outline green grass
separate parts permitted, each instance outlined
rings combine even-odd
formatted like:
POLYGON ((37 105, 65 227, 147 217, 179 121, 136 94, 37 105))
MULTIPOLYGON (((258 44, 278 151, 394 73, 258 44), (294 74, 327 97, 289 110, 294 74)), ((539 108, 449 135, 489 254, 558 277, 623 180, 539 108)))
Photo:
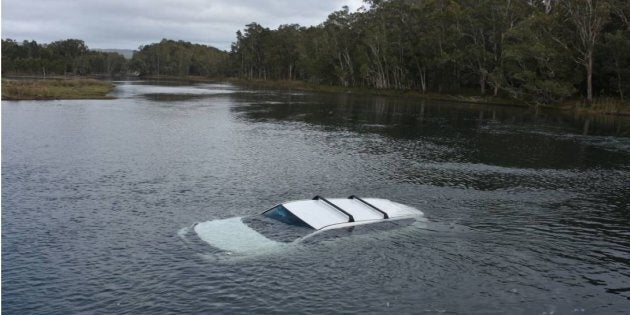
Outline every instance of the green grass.
POLYGON ((9 79, 2 79, 2 100, 40 100, 63 99, 108 99, 107 94, 113 90, 114 85, 110 82, 91 79, 43 79, 45 80, 30 79, 26 80, 20 79, 13 80, 9 79))

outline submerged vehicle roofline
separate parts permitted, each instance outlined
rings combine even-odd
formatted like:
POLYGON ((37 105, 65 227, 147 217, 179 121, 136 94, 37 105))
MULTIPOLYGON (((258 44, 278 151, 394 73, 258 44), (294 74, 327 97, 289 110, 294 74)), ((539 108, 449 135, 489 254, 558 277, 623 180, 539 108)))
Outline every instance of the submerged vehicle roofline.
POLYGON ((318 195, 310 200, 300 200, 290 201, 280 204, 286 209, 298 218, 316 230, 320 230, 329 226, 334 226, 344 223, 385 221, 402 216, 419 216, 423 215, 422 211, 415 208, 386 199, 378 198, 367 198, 363 199, 354 195, 347 198, 333 198, 327 199, 318 195))

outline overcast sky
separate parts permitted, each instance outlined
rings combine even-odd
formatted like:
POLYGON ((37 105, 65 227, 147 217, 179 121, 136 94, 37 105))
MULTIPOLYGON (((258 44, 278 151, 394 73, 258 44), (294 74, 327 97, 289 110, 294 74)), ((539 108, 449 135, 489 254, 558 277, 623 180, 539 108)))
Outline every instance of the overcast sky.
POLYGON ((227 51, 235 38, 235 32, 251 22, 257 22, 265 27, 276 28, 282 24, 297 23, 305 26, 318 24, 324 21, 328 14, 347 5, 353 11, 362 5, 362 0, 114 0, 2 0, 2 39, 11 38, 17 40, 33 40, 44 43, 62 39, 75 38, 84 40, 90 48, 111 48, 136 49, 141 45, 160 41, 163 38, 182 40, 210 45, 227 51))

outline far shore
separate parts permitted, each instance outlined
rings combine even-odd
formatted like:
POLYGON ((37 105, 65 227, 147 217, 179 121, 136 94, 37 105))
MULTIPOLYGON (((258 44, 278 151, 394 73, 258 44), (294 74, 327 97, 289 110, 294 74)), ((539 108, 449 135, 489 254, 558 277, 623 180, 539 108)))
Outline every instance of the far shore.
POLYGON ((284 89, 319 92, 342 93, 365 95, 404 97, 441 101, 448 101, 464 103, 518 107, 534 107, 538 106, 543 108, 583 113, 625 116, 630 116, 630 102, 622 102, 617 99, 595 99, 594 103, 589 106, 585 105, 582 100, 569 100, 557 105, 539 105, 527 103, 519 100, 498 96, 480 96, 473 93, 467 94, 450 94, 430 92, 423 93, 415 90, 387 90, 363 88, 349 88, 338 86, 311 84, 300 81, 273 81, 255 80, 229 79, 225 81, 238 85, 255 88, 284 89))
MULTIPOLYGON (((557 105, 536 105, 505 97, 485 96, 471 94, 450 94, 429 92, 425 93, 413 90, 396 90, 361 88, 349 88, 340 86, 313 84, 300 81, 284 81, 246 80, 234 78, 211 78, 196 76, 179 77, 175 76, 148 76, 139 78, 145 80, 176 81, 183 81, 197 83, 209 83, 228 82, 240 86, 254 88, 332 93, 339 93, 393 97, 405 97, 432 100, 503 106, 526 107, 540 106, 544 108, 583 113, 630 116, 630 103, 621 101, 617 99, 597 99, 589 107, 580 100, 569 100, 557 105)), ((18 77, 2 78, 2 100, 40 100, 63 99, 111 99, 108 95, 114 88, 114 84, 110 81, 95 78, 77 77, 56 77, 52 78, 18 77)))
POLYGON ((424 93, 414 90, 400 90, 346 87, 331 85, 313 84, 301 81, 275 80, 248 80, 236 78, 210 78, 195 76, 178 77, 174 76, 146 76, 141 79, 148 80, 181 81, 196 83, 211 83, 228 82, 240 86, 257 89, 291 90, 326 93, 340 93, 360 95, 368 95, 392 97, 405 97, 439 101, 446 101, 499 106, 522 107, 533 107, 582 113, 624 116, 630 116, 630 102, 622 102, 617 99, 596 99, 589 107, 580 100, 571 99, 555 105, 540 105, 528 103, 511 98, 490 95, 484 96, 477 95, 472 91, 468 94, 452 94, 429 92, 424 93))

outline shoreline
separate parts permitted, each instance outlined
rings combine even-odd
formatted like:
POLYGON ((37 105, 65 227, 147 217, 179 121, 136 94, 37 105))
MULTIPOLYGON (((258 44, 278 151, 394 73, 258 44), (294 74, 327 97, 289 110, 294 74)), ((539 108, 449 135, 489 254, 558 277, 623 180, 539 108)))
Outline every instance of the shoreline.
POLYGON ((536 105, 519 100, 502 97, 459 94, 449 94, 429 92, 425 93, 413 90, 402 90, 362 88, 315 84, 299 81, 275 80, 251 80, 235 78, 210 78, 195 76, 180 77, 172 76, 146 76, 139 79, 146 80, 190 82, 195 83, 218 83, 225 82, 244 87, 261 89, 282 90, 292 90, 310 92, 375 96, 411 98, 438 101, 454 102, 483 105, 528 108, 540 108, 582 114, 618 116, 630 116, 630 103, 622 104, 619 100, 611 99, 596 99, 592 107, 583 107, 583 101, 572 99, 557 105, 536 105))
POLYGON ((630 103, 622 104, 619 100, 603 99, 596 99, 591 107, 584 107, 582 101, 578 100, 569 100, 555 106, 551 105, 539 105, 529 104, 523 101, 503 97, 457 94, 444 94, 431 92, 423 93, 419 91, 411 90, 393 90, 389 89, 383 90, 363 88, 347 88, 339 86, 334 86, 311 84, 299 81, 268 81, 235 79, 231 78, 223 81, 243 86, 257 88, 263 88, 285 90, 294 90, 314 92, 335 93, 344 93, 358 95, 366 95, 390 97, 400 97, 439 101, 456 102, 482 105, 532 108, 536 107, 574 113, 619 116, 630 116, 630 103))
MULTIPOLYGON (((619 100, 613 99, 596 99, 590 107, 586 107, 581 100, 569 100, 557 105, 535 105, 519 100, 502 97, 459 94, 449 94, 429 92, 425 93, 413 90, 399 90, 347 87, 307 83, 302 81, 285 81, 248 80, 236 78, 212 78, 196 76, 179 77, 175 76, 144 76, 137 79, 151 81, 168 81, 198 83, 218 83, 225 82, 248 88, 280 90, 293 90, 309 92, 410 98, 438 101, 455 102, 484 105, 528 108, 537 107, 581 114, 588 114, 618 116, 630 116, 630 103, 623 103, 619 100)), ((60 76, 45 78, 29 76, 13 76, 2 79, 2 100, 40 100, 113 99, 108 94, 114 89, 114 85, 111 81, 92 77, 66 77, 60 76), (24 84, 14 84, 19 82, 24 84)))
POLYGON ((256 88, 262 88, 284 90, 294 90, 314 92, 333 93, 341 93, 357 95, 364 95, 390 97, 415 98, 420 99, 440 101, 449 101, 465 103, 488 105, 520 107, 530 107, 530 105, 520 101, 511 99, 489 96, 482 96, 455 94, 444 94, 429 92, 423 93, 419 91, 411 90, 378 89, 368 88, 346 87, 329 85, 313 84, 300 81, 271 81, 247 80, 230 78, 223 81, 239 85, 256 88))

